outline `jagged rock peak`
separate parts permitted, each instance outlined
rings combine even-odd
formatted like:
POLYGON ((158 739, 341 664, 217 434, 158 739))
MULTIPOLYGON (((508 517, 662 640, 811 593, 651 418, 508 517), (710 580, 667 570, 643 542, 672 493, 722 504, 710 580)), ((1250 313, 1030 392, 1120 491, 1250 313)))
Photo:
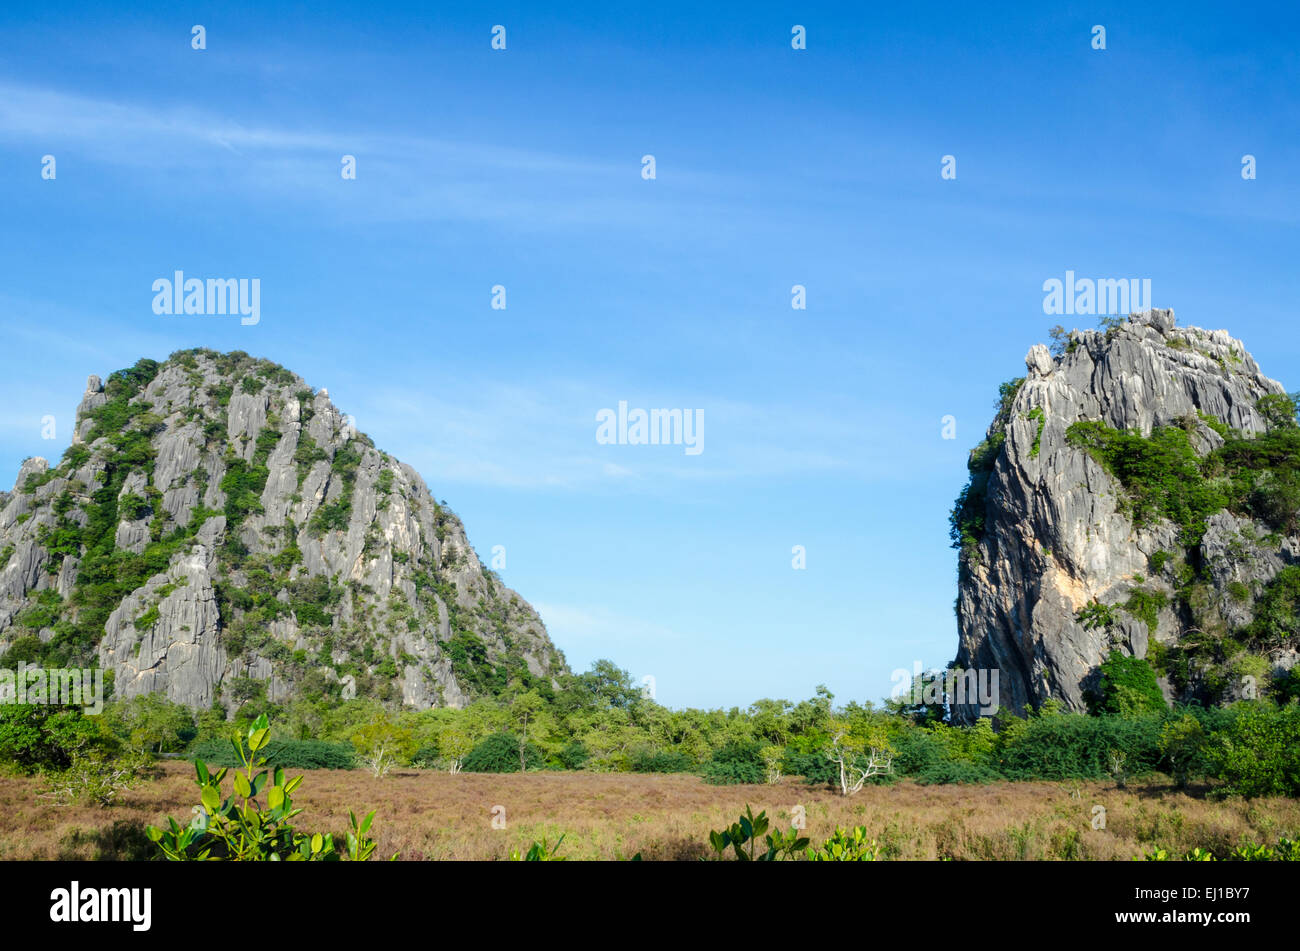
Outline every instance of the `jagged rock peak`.
POLYGON ((0 512, 0 646, 9 658, 53 665, 97 663, 111 672, 118 697, 154 691, 196 708, 257 697, 340 695, 344 688, 407 706, 460 705, 474 696, 557 676, 567 670, 535 610, 480 563, 457 516, 433 498, 418 472, 379 450, 319 391, 283 367, 248 355, 199 349, 175 353, 162 363, 146 359, 103 380, 91 375, 78 410, 72 444, 54 469, 39 457, 26 460, 0 512))
MULTIPOLYGON (((1294 422, 1275 409, 1288 399, 1281 384, 1264 375, 1244 345, 1224 331, 1177 326, 1172 310, 1154 310, 1098 330, 1059 331, 1055 350, 1038 343, 1026 353, 1026 377, 1004 384, 998 414, 970 461, 971 479, 953 514, 954 545, 959 548, 958 667, 999 669, 1002 707, 1020 711, 1054 697, 1068 709, 1084 709, 1100 664, 1112 649, 1153 661, 1169 697, 1222 699, 1235 689, 1231 667, 1247 662, 1187 646, 1210 630, 1222 648, 1234 634, 1250 641, 1251 606, 1287 566, 1300 564, 1294 506, 1277 489, 1300 473, 1300 453, 1274 452, 1273 472, 1256 471, 1262 438, 1290 447, 1294 422), (1260 493, 1282 503, 1265 508, 1260 493)), ((1298 644, 1290 640, 1258 651, 1257 670, 1294 665, 1298 644)), ((958 717, 971 720, 975 710, 962 707, 958 717)))

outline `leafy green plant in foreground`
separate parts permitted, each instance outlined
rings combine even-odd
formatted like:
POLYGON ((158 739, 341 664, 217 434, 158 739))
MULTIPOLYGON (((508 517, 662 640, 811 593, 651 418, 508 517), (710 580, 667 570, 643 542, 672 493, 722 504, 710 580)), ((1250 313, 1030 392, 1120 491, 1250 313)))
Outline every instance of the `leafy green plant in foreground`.
POLYGON ((512 861, 565 861, 566 857, 557 855, 560 846, 566 836, 562 834, 552 847, 546 838, 534 842, 527 852, 522 854, 517 850, 512 851, 510 857, 512 861))
POLYGON ((373 811, 360 821, 349 811, 350 825, 345 853, 337 852, 332 835, 299 833, 290 823, 302 810, 293 807, 291 794, 301 784, 301 776, 286 781, 283 770, 277 767, 273 773, 261 768, 267 760, 257 753, 265 748, 270 738, 270 725, 264 713, 251 724, 245 742, 237 737, 231 740, 244 770, 233 772, 233 795, 224 798, 221 786, 230 768, 223 767, 211 773, 202 760, 195 760, 196 780, 200 788, 200 804, 193 809, 194 819, 184 827, 169 817, 167 829, 149 826, 146 833, 168 860, 291 861, 334 861, 344 858, 364 862, 372 856, 377 845, 367 837, 374 815, 373 811), (265 790, 265 807, 259 803, 265 790))
POLYGON ((806 851, 806 858, 810 861, 874 861, 880 858, 881 850, 876 840, 868 839, 865 827, 857 826, 850 833, 840 828, 817 849, 809 847, 806 851))
POLYGON ((809 837, 800 835, 799 831, 793 828, 784 833, 777 831, 765 836, 770 824, 764 810, 755 816, 747 804, 745 813, 727 829, 710 832, 710 842, 718 860, 722 859, 730 848, 740 861, 772 861, 802 857, 809 861, 874 861, 881 858, 882 850, 877 841, 868 838, 866 828, 859 826, 848 832, 838 826, 834 834, 817 847, 811 847, 809 837), (761 836, 768 847, 761 852, 758 843, 761 836))
MULTIPOLYGON (((1233 850, 1227 857, 1227 861, 1300 861, 1300 840, 1294 840, 1282 837, 1275 848, 1267 845, 1248 843, 1233 850)), ((1197 847, 1180 857, 1185 861, 1219 861, 1213 852, 1201 847, 1197 847)), ((1142 857, 1147 861, 1172 861, 1177 859, 1165 849, 1157 847, 1142 857)))
POLYGON ((745 813, 727 829, 710 832, 710 841, 719 860, 730 846, 739 861, 771 861, 791 857, 808 846, 810 840, 806 837, 800 837, 794 828, 785 833, 778 830, 769 835, 764 835, 770 826, 770 821, 763 810, 756 817, 752 812, 752 807, 747 805, 745 813), (767 848, 765 852, 758 851, 757 844, 760 836, 764 836, 767 848))

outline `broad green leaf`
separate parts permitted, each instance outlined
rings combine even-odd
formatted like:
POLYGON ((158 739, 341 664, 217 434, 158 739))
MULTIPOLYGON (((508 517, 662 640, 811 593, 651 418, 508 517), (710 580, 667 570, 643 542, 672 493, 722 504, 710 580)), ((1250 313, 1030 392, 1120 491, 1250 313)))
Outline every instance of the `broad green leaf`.
POLYGON ((221 799, 219 790, 215 787, 211 785, 206 785, 202 788, 201 795, 201 801, 205 808, 211 813, 218 811, 221 804, 221 799))

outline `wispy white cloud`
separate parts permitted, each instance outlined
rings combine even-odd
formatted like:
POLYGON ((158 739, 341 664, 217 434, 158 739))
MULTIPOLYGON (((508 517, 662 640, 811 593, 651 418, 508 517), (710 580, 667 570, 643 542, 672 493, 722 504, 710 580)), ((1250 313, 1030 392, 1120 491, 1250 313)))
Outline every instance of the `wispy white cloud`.
POLYGON ((896 480, 906 477, 891 460, 897 456, 881 447, 919 441, 934 428, 896 407, 852 408, 784 403, 759 404, 722 398, 708 392, 686 393, 680 388, 645 399, 605 384, 572 381, 528 384, 458 380, 454 389, 419 393, 392 387, 364 392, 353 411, 358 427, 426 475, 432 484, 455 483, 487 484, 522 489, 588 490, 598 488, 654 493, 691 483, 710 483, 816 474, 836 474, 868 480, 896 480), (596 413, 615 406, 623 398, 632 406, 703 410, 703 452, 687 456, 682 445, 601 445, 596 442, 596 413))
MULTIPOLYGON (((194 187, 196 170, 219 171, 225 186, 234 183, 254 194, 380 220, 482 220, 508 222, 516 228, 617 222, 639 227, 681 225, 683 215, 699 216, 737 187, 736 177, 674 169, 673 186, 692 193, 689 202, 658 193, 639 192, 639 156, 596 158, 436 137, 380 133, 348 128, 314 129, 233 117, 195 107, 117 101, 0 80, 0 141, 56 150, 73 146, 81 151, 78 161, 182 173, 187 187, 194 187), (355 155, 359 172, 350 192, 339 191, 342 155, 355 155), (365 189, 367 182, 383 182, 383 188, 365 189)), ((167 183, 153 180, 155 190, 167 183)))

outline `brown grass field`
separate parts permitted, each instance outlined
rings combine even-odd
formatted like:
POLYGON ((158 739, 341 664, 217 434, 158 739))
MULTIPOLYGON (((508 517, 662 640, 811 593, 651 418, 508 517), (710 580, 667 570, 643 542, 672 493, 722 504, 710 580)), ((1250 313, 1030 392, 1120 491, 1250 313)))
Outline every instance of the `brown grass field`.
MULTIPOLYGON (((1109 783, 1001 783, 984 786, 920 786, 909 781, 866 789, 849 799, 789 777, 777 786, 709 786, 693 775, 550 773, 451 775, 405 769, 378 780, 361 771, 307 771, 294 803, 305 810, 296 822, 301 830, 342 833, 349 809, 377 812, 373 833, 382 857, 398 851, 402 860, 500 860, 542 838, 566 837, 559 853, 571 859, 626 859, 640 852, 644 860, 694 860, 712 855, 707 833, 734 822, 747 803, 764 810, 783 828, 789 826, 792 806, 806 809, 807 833, 816 844, 838 826, 864 825, 890 858, 908 860, 1131 860, 1158 845, 1180 855, 1198 845, 1222 855, 1246 841, 1275 843, 1280 835, 1300 835, 1300 800, 1211 801, 1198 792, 1180 793, 1165 781, 1131 782, 1124 791, 1109 783), (504 805, 507 829, 492 829, 491 809, 504 805), (1092 829, 1094 804, 1105 806, 1106 829, 1092 829)), ((113 807, 57 806, 42 798, 39 779, 0 775, 0 860, 153 858, 154 851, 142 828, 171 816, 185 823, 198 796, 190 764, 166 761, 158 778, 130 791, 113 807)))

